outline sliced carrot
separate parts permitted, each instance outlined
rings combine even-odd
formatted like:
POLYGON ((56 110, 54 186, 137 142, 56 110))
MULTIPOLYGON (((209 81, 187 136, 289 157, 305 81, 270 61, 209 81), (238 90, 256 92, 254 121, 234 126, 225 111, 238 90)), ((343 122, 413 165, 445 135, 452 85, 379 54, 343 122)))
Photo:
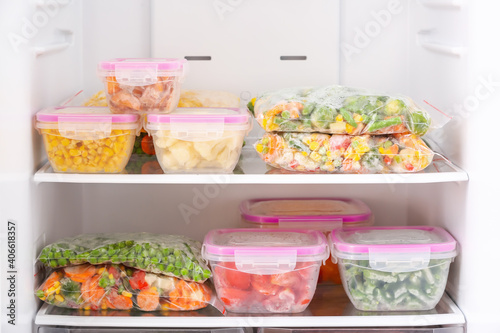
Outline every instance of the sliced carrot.
POLYGON ((169 299, 170 303, 169 308, 176 310, 196 310, 202 308, 206 306, 210 299, 210 291, 206 285, 198 283, 192 282, 187 282, 181 279, 177 284, 175 289, 169 293, 169 299))
POLYGON ((152 137, 148 135, 146 135, 142 138, 141 143, 141 147, 144 152, 145 153, 149 155, 155 155, 155 150, 152 137))
POLYGON ((132 298, 121 295, 117 294, 119 293, 114 289, 112 289, 107 297, 107 302, 109 307, 113 309, 127 310, 132 308, 133 306, 132 298))
POLYGON ((49 276, 45 281, 42 289, 45 291, 54 286, 55 283, 60 280, 60 276, 59 272, 56 271, 52 273, 49 276))
POLYGON ((111 77, 107 77, 107 91, 109 95, 112 95, 120 91, 121 89, 119 84, 116 79, 117 78, 113 76, 111 77))
POLYGON ((84 265, 73 266, 64 268, 65 275, 72 280, 76 282, 83 283, 87 281, 89 279, 96 273, 96 270, 95 266, 87 264, 82 264, 84 265))
POLYGON ((153 311, 157 309, 159 304, 159 294, 156 288, 154 287, 144 290, 142 290, 137 296, 137 303, 140 309, 144 311, 153 311))
POLYGON ((92 278, 86 280, 82 285, 81 289, 81 293, 83 300, 91 304, 91 306, 100 306, 100 305, 105 294, 105 290, 99 286, 99 282, 100 276, 95 274, 92 278))

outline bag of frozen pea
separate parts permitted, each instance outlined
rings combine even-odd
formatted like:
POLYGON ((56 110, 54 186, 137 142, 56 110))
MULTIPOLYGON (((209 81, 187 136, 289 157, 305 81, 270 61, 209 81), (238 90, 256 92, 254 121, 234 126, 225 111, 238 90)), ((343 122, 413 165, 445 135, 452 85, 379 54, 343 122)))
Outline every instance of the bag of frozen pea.
POLYGON ((213 304, 217 308, 216 299, 213 295, 212 288, 206 283, 199 283, 147 272, 132 268, 128 268, 123 265, 110 264, 100 265, 83 264, 64 267, 54 270, 36 290, 35 295, 44 302, 59 307, 93 310, 129 310, 134 309, 145 311, 165 310, 170 311, 186 311, 197 310, 205 307, 209 304, 213 304))
POLYGON ((416 104, 413 100, 406 96, 380 93, 362 89, 334 85, 321 87, 290 88, 264 93, 248 102, 248 107, 264 130, 271 132, 316 132, 332 134, 341 134, 356 135, 369 134, 373 135, 411 133, 420 136, 426 134, 430 129, 442 127, 451 118, 433 109, 425 110, 416 104))
POLYGON ((187 281, 202 282, 211 277, 211 272, 201 255, 201 243, 181 235, 169 235, 146 233, 102 233, 100 234, 84 234, 62 239, 43 248, 38 258, 46 267, 57 268, 86 263, 95 264, 123 264, 129 267, 143 270, 147 272, 176 277, 187 281))

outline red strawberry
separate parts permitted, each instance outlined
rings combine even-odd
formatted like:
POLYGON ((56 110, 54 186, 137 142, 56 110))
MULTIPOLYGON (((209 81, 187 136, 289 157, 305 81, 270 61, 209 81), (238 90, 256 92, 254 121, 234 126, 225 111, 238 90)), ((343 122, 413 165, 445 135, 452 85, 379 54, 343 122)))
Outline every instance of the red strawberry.
POLYGON ((250 288, 251 278, 251 274, 238 271, 233 261, 227 263, 220 263, 216 265, 214 271, 214 275, 216 282, 220 287, 227 288, 234 288, 238 289, 245 290, 250 288))
POLYGON ((252 277, 251 284, 253 289, 264 295, 276 295, 282 287, 275 285, 271 283, 271 276, 269 275, 265 275, 253 274, 252 277))
POLYGON ((299 273, 295 271, 284 273, 271 275, 271 282, 272 284, 288 288, 296 286, 301 283, 302 278, 301 277, 299 273))
POLYGON ((287 288, 278 293, 277 295, 269 297, 268 299, 264 301, 264 306, 267 311, 275 313, 283 313, 290 312, 292 308, 295 304, 295 295, 291 289, 287 288))

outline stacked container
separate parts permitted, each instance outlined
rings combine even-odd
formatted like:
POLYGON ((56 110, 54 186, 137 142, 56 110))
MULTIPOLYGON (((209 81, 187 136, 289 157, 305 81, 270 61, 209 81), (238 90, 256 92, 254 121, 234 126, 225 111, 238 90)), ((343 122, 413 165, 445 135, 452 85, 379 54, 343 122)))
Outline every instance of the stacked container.
POLYGON ((139 132, 141 127, 138 115, 130 114, 112 114, 106 107, 56 107, 44 109, 36 114, 36 127, 42 136, 47 155, 54 172, 97 173, 119 173, 123 171, 130 157, 136 136, 139 132))
POLYGON ((433 153, 419 136, 426 134, 431 125, 431 117, 410 99, 404 96, 390 96, 363 90, 339 86, 326 86, 328 87, 287 89, 266 93, 252 100, 248 105, 262 128, 268 132, 255 145, 255 149, 264 161, 271 166, 292 171, 339 173, 364 173, 415 172, 423 170, 432 162, 433 153))
POLYGON ((202 251, 203 258, 208 260, 212 269, 215 287, 218 297, 224 304, 228 311, 243 313, 295 313, 305 311, 315 293, 320 265, 328 256, 328 247, 325 236, 321 232, 292 229, 278 229, 274 230, 258 229, 220 229, 209 232, 205 238, 202 251))
MULTIPOLYGON (((240 208, 241 215, 245 226, 250 226, 260 228, 293 228, 322 231, 326 236, 331 230, 339 228, 367 226, 372 225, 374 219, 370 209, 366 204, 359 200, 346 198, 302 198, 286 199, 257 199, 247 200, 241 203, 240 208)), ((319 282, 332 282, 336 284, 341 284, 340 275, 337 264, 334 264, 331 260, 327 260, 320 268, 319 282)))
POLYGON ((147 116, 146 130, 152 135, 158 160, 165 173, 228 173, 232 172, 238 161, 245 137, 251 129, 251 120, 247 110, 235 108, 179 108, 170 114, 151 114, 147 116))
POLYGON ((357 309, 367 311, 392 311, 429 310, 434 308, 441 298, 445 289, 450 265, 457 254, 456 242, 451 235, 441 228, 423 226, 419 227, 366 227, 334 230, 330 235, 329 240, 333 260, 339 263, 341 276, 344 288, 352 303, 357 309))

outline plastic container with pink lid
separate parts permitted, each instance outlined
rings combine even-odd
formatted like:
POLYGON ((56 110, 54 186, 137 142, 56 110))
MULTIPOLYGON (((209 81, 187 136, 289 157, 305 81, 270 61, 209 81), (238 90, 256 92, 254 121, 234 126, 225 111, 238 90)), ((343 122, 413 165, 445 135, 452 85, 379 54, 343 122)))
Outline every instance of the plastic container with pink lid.
MULTIPOLYGON (((373 225, 374 221, 373 215, 369 207, 365 203, 360 200, 351 198, 274 198, 272 199, 252 199, 243 201, 240 205, 240 211, 243 223, 247 227, 251 226, 261 228, 296 228, 322 231, 327 235, 331 230, 343 227, 351 227, 368 226, 373 225)), ((340 274, 338 269, 338 265, 333 263, 331 260, 327 260, 321 267, 318 281, 321 283, 328 283, 341 284, 340 274)))
POLYGON ((314 296, 321 262, 328 258, 328 247, 325 235, 319 231, 291 229, 278 229, 274 230, 256 229, 220 229, 211 231, 206 235, 202 250, 203 258, 209 261, 212 269, 215 287, 218 297, 225 305, 228 311, 243 313, 295 313, 304 311, 314 296))
POLYGON ((359 310, 370 311, 404 311, 427 310, 433 309, 442 297, 446 286, 449 269, 451 263, 457 255, 457 245, 455 239, 442 228, 426 226, 417 226, 413 227, 365 227, 333 230, 329 237, 330 246, 333 260, 338 261, 342 280, 344 288, 354 306, 359 310))
POLYGON ((106 107, 84 107, 63 106, 43 109, 36 114, 36 127, 42 136, 49 162, 55 172, 88 173, 121 173, 130 159, 135 139, 141 129, 140 116, 133 114, 114 114, 106 107))
POLYGON ((148 114, 145 128, 153 138, 157 158, 162 168, 165 173, 229 173, 233 171, 239 159, 244 140, 251 128, 251 119, 249 114, 246 110, 238 108, 179 108, 169 114, 148 114))
POLYGON ((177 106, 180 97, 181 87, 187 67, 187 60, 183 59, 163 58, 118 58, 107 61, 103 61, 98 64, 98 75, 103 82, 107 99, 108 106, 113 113, 137 113, 141 114, 145 113, 156 112, 168 113, 173 111, 177 106))

